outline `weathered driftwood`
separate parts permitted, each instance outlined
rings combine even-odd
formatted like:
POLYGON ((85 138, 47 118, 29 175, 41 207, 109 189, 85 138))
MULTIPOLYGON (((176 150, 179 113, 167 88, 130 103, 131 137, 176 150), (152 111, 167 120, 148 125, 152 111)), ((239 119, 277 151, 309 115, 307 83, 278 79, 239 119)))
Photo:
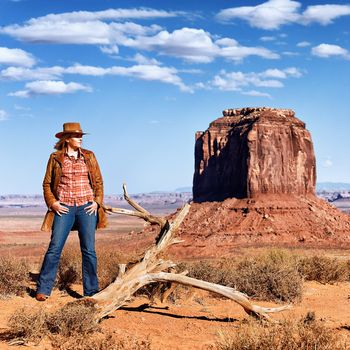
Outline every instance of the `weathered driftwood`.
POLYGON ((92 297, 98 310, 97 315, 97 321, 108 315, 124 305, 128 302, 136 291, 142 287, 151 283, 158 282, 168 282, 186 285, 212 292, 231 299, 243 307, 246 312, 253 315, 269 319, 269 313, 276 313, 290 308, 289 305, 273 308, 262 307, 251 303, 246 295, 230 287, 220 285, 196 279, 186 276, 186 272, 180 273, 174 273, 164 272, 176 266, 172 261, 162 259, 161 254, 169 247, 174 244, 183 242, 175 238, 175 232, 188 213, 190 205, 186 204, 177 215, 171 224, 165 219, 153 216, 128 196, 125 184, 124 187, 124 198, 136 211, 128 210, 119 208, 105 207, 106 212, 137 216, 142 218, 151 223, 160 224, 161 230, 157 238, 157 243, 145 252, 144 256, 141 261, 137 263, 127 270, 125 264, 119 265, 119 274, 115 281, 106 288, 92 297))

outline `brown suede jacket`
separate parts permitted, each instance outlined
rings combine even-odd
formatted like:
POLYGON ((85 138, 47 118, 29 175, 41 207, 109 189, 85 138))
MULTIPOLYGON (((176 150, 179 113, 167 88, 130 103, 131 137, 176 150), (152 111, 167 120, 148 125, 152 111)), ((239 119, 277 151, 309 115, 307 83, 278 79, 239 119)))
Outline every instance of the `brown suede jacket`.
MULTIPOLYGON (((58 200, 57 191, 62 172, 62 166, 64 158, 64 151, 56 151, 51 154, 48 162, 43 184, 44 199, 48 208, 49 208, 45 216, 41 229, 43 231, 51 231, 55 213, 50 209, 53 203, 58 200)), ((103 207, 103 181, 98 163, 93 152, 85 149, 80 150, 84 157, 88 170, 90 183, 94 194, 94 200, 98 205, 98 219, 97 228, 103 228, 107 227, 107 219, 103 207)))

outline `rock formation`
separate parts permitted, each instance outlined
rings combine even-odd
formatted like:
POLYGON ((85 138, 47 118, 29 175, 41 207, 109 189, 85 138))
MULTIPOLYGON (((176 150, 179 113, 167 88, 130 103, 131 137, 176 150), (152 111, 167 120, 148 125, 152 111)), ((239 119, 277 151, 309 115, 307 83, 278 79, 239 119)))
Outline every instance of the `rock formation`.
POLYGON ((224 116, 212 122, 206 132, 196 132, 195 157, 195 169, 193 185, 193 197, 195 202, 223 200, 227 198, 253 198, 262 193, 271 194, 300 194, 315 193, 316 169, 312 142, 310 134, 305 128, 305 123, 296 118, 293 110, 266 108, 256 108, 230 109, 223 112, 224 116))
POLYGON ((214 257, 230 255, 238 248, 245 246, 252 246, 335 247, 350 247, 350 216, 340 211, 315 195, 315 160, 310 133, 305 128, 305 124, 296 118, 292 110, 267 108, 226 109, 223 117, 212 122, 207 130, 196 134, 195 157, 195 169, 193 189, 194 200, 189 213, 179 229, 178 236, 185 241, 170 252, 179 257, 214 257))

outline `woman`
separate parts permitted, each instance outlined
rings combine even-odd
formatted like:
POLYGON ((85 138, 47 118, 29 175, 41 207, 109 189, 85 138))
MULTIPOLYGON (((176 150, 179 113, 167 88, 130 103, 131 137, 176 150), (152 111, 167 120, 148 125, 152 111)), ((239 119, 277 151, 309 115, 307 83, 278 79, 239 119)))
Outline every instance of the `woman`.
POLYGON ((56 151, 50 155, 43 183, 44 198, 48 208, 42 227, 43 232, 52 230, 51 240, 42 265, 37 284, 36 300, 45 301, 52 291, 58 268, 61 253, 69 233, 73 229, 78 230, 82 260, 83 290, 85 296, 91 296, 98 292, 97 267, 97 260, 95 250, 95 229, 106 227, 107 221, 102 205, 103 201, 103 181, 97 161, 93 152, 81 148, 83 132, 79 123, 63 123, 63 131, 55 135, 59 140, 55 146, 56 151))

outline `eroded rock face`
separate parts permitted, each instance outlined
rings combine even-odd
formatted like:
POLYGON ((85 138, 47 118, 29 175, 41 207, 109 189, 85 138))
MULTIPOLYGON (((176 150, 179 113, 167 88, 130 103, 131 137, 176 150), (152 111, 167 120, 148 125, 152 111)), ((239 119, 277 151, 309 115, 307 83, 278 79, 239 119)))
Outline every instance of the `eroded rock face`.
POLYGON ((295 113, 288 109, 254 108, 232 109, 223 111, 223 117, 213 121, 205 132, 196 132, 195 159, 195 169, 193 185, 193 196, 195 202, 211 201, 221 201, 227 198, 253 198, 261 194, 290 194, 299 195, 315 193, 316 169, 313 147, 310 133, 306 129, 304 123, 295 117, 295 113))

